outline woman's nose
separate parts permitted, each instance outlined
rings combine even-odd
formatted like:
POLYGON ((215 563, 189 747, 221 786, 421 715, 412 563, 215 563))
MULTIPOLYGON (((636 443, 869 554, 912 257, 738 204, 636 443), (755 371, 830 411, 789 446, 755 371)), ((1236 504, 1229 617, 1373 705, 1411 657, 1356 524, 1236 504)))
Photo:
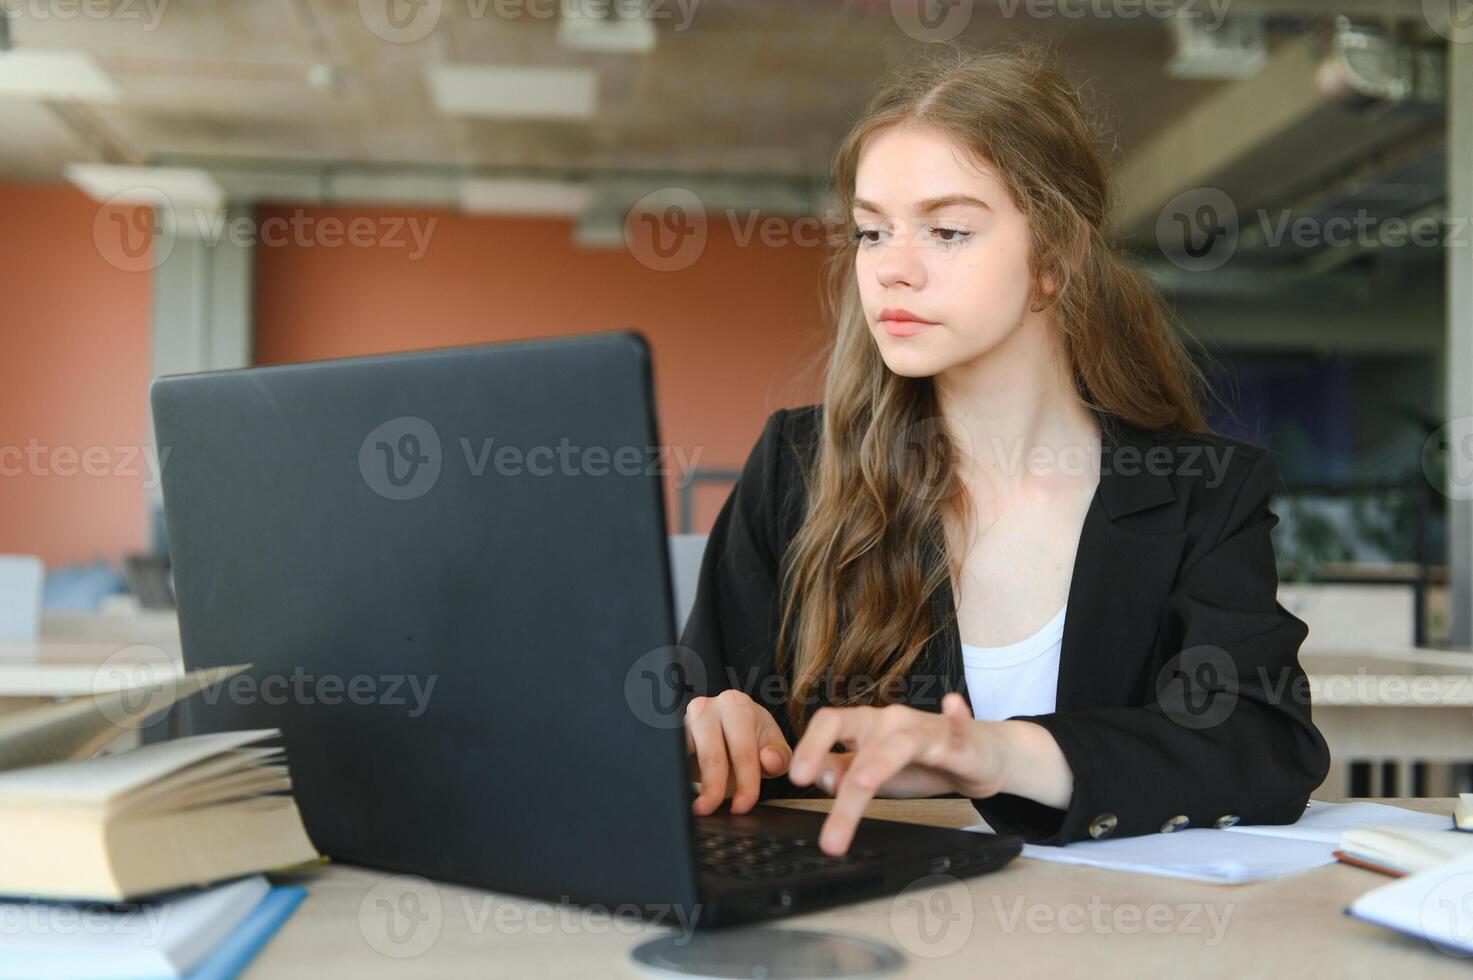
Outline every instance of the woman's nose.
POLYGON ((917 245, 906 237, 898 236, 879 246, 883 250, 876 267, 876 275, 881 285, 888 287, 904 285, 917 289, 925 284, 926 273, 923 258, 917 245))

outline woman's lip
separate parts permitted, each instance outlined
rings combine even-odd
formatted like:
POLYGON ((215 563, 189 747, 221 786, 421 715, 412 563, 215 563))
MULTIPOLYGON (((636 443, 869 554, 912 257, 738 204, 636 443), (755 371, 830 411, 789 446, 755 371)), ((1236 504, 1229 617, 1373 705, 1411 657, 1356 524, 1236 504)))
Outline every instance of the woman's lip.
POLYGON ((927 328, 936 324, 924 321, 888 319, 881 322, 888 335, 899 337, 906 337, 915 335, 927 328))

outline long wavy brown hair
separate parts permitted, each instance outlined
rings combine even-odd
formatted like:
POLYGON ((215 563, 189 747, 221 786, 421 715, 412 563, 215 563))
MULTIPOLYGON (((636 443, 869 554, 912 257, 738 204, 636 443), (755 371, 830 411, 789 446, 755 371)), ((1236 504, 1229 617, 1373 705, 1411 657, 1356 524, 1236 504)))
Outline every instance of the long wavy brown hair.
MULTIPOLYGON (((867 327, 854 271, 856 245, 850 233, 829 257, 826 301, 836 327, 825 368, 821 433, 806 473, 808 513, 783 558, 782 609, 776 654, 780 675, 791 665, 787 715, 796 735, 818 704, 874 704, 895 701, 928 641, 947 625, 932 613, 938 588, 959 578, 959 562, 947 549, 942 517, 949 512, 969 528, 974 517, 958 475, 959 449, 945 432, 932 379, 903 377, 888 370, 867 327)), ((1110 191, 1095 126, 1077 90, 1043 49, 1031 44, 983 53, 950 47, 891 71, 837 151, 832 174, 840 221, 851 222, 857 165, 868 139, 887 127, 911 123, 935 127, 997 174, 1028 222, 1033 305, 1046 304, 1083 405, 1142 427, 1205 431, 1200 402, 1206 383, 1166 313, 1158 292, 1102 236, 1110 191), (1047 296, 1039 286, 1048 276, 1054 287, 1047 296)))

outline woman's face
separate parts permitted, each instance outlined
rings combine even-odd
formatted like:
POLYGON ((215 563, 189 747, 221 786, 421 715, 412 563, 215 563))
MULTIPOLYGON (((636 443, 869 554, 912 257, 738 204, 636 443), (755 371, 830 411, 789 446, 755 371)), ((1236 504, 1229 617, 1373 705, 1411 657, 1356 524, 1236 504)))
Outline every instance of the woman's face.
POLYGON ((857 167, 854 212, 859 242, 854 265, 866 320, 883 359, 892 372, 909 377, 928 377, 985 355, 1019 330, 1028 311, 1031 296, 1027 222, 991 169, 973 162, 938 129, 924 126, 898 126, 873 134, 863 150, 857 167))

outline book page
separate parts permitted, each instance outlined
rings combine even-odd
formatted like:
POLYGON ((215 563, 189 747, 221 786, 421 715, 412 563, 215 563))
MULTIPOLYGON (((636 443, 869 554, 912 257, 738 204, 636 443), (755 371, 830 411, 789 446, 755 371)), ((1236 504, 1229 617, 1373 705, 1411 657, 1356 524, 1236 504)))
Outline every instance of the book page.
POLYGON ((218 684, 247 669, 251 665, 235 665, 194 671, 180 677, 168 676, 152 684, 75 698, 62 703, 41 705, 0 717, 0 771, 64 760, 89 757, 127 730, 139 727, 147 717, 204 688, 218 684))
POLYGON ((278 736, 279 729, 256 730, 196 735, 145 746, 125 752, 0 772, 0 804, 40 800, 50 802, 101 805, 123 794, 199 761, 250 743, 278 736))

